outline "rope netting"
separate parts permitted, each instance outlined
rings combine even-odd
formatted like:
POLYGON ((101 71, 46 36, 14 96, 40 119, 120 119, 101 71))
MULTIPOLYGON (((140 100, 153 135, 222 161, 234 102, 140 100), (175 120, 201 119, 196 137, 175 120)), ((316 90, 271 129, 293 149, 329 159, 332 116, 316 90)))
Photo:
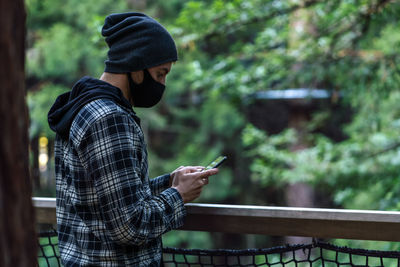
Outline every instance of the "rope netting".
MULTIPOLYGON (((163 248, 163 256, 164 266, 169 267, 185 267, 238 266, 256 266, 289 267, 312 267, 321 266, 326 267, 349 266, 400 267, 400 252, 357 249, 336 246, 325 242, 314 240, 312 244, 290 245, 261 249, 232 250, 226 249, 213 249, 207 250, 199 249, 163 248)), ((60 257, 58 250, 58 243, 56 230, 40 232, 38 264, 40 267, 49 266, 61 266, 60 257)))
POLYGON ((46 266, 52 267, 57 266, 62 266, 61 263, 58 245, 58 239, 56 230, 52 229, 53 230, 40 231, 39 236, 39 242, 38 263, 39 267, 46 266))

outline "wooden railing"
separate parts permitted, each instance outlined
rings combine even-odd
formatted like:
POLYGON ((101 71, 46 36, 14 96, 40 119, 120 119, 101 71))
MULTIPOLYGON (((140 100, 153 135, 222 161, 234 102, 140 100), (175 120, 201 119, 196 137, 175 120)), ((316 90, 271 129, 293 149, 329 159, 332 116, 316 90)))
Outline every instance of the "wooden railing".
MULTIPOLYGON (((180 230, 235 233, 248 234, 258 234, 276 236, 303 236, 319 238, 337 238, 367 240, 394 241, 400 241, 400 212, 356 210, 332 209, 300 208, 234 205, 200 204, 186 204, 187 210, 187 216, 184 227, 180 230)), ((56 204, 54 198, 32 198, 36 211, 37 223, 42 224, 56 224, 56 219, 55 208, 56 204)))

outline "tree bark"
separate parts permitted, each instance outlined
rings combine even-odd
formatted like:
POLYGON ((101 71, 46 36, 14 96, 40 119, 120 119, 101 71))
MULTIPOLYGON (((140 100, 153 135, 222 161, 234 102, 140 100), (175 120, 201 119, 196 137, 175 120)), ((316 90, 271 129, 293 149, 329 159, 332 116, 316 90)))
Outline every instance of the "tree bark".
POLYGON ((40 188, 40 178, 39 163, 38 158, 39 160, 39 138, 40 137, 36 136, 31 139, 30 145, 33 161, 33 162, 30 167, 30 171, 31 179, 34 190, 39 190, 40 188))
POLYGON ((34 212, 31 199, 31 185, 29 177, 28 150, 28 125, 27 108, 25 100, 24 75, 25 53, 25 24, 26 16, 23 0, 0 0, 0 23, 2 31, 0 38, 0 126, 2 135, 0 141, 0 266, 4 267, 27 266, 35 266, 37 261, 37 238, 35 234, 34 219, 34 212))

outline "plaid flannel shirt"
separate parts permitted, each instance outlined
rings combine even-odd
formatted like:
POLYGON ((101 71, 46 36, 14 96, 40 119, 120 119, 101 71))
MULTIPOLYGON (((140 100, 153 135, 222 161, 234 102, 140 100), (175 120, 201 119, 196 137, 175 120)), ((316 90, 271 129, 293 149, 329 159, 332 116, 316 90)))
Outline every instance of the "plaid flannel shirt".
POLYGON ((148 180, 147 153, 143 133, 136 120, 138 119, 132 110, 119 106, 110 100, 100 99, 86 104, 74 119, 70 131, 69 141, 56 136, 55 148, 57 215, 59 245, 62 262, 66 266, 160 266, 162 254, 161 234, 181 226, 186 213, 183 201, 177 190, 169 187, 169 174, 148 180))

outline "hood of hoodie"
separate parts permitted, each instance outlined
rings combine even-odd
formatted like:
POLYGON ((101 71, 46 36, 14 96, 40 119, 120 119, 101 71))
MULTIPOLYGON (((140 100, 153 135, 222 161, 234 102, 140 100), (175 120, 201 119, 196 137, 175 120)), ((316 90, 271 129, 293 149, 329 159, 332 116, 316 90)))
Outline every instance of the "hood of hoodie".
POLYGON ((104 81, 88 77, 83 77, 74 85, 71 91, 58 96, 55 102, 52 106, 48 114, 48 121, 50 128, 62 137, 66 139, 68 138, 71 125, 75 117, 83 106, 94 100, 101 99, 108 99, 112 100, 116 103, 127 108, 132 109, 132 106, 129 102, 123 95, 120 89, 104 81))

